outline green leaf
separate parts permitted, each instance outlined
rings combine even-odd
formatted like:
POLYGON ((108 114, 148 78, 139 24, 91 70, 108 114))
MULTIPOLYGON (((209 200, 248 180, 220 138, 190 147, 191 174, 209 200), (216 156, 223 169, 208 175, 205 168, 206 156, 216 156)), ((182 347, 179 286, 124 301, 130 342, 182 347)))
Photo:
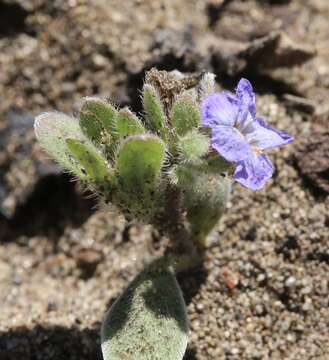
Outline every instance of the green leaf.
POLYGON ((172 114, 171 118, 173 127, 175 128, 178 135, 183 135, 194 128, 199 127, 200 123, 200 113, 198 104, 195 102, 193 98, 186 93, 184 93, 178 97, 173 105, 172 110, 172 114))
POLYGON ((83 111, 85 112, 80 112, 80 126, 85 135, 95 144, 100 145, 102 142, 102 138, 104 134, 104 132, 103 128, 101 124, 93 113, 89 111, 83 111))
POLYGON ((47 112, 36 117, 34 125, 35 133, 38 140, 42 147, 65 169, 82 179, 85 180, 85 174, 82 170, 80 164, 72 156, 71 152, 67 146, 66 139, 69 138, 85 141, 86 139, 80 128, 79 123, 76 119, 61 113, 53 112, 47 112))
POLYGON ((172 271, 158 264, 153 264, 141 273, 129 286, 113 305, 105 317, 101 331, 103 360, 165 360, 182 360, 186 349, 188 328, 186 314, 186 309, 180 288, 172 271))
POLYGON ((100 155, 95 147, 90 144, 81 142, 81 141, 73 139, 66 139, 66 143, 69 149, 73 155, 81 165, 87 175, 89 180, 95 182, 100 182, 105 181, 108 174, 107 166, 104 158, 100 155))
POLYGON ((216 168, 208 165, 205 163, 198 166, 187 165, 178 167, 176 171, 176 175, 178 179, 178 186, 184 190, 184 201, 187 211, 187 219, 189 220, 194 237, 202 242, 218 221, 222 214, 229 199, 231 190, 231 181, 227 176, 219 174, 216 168))
POLYGON ((206 155, 209 150, 210 145, 210 141, 208 136, 202 134, 195 129, 182 136, 178 141, 178 145, 179 151, 182 157, 183 161, 190 162, 194 162, 201 158, 202 156, 206 155))
POLYGON ((153 187, 157 178, 159 176, 165 153, 165 147, 162 141, 158 137, 151 135, 136 135, 128 138, 122 145, 119 150, 116 163, 118 173, 123 183, 125 188, 138 192, 142 189, 153 187))
POLYGON ((159 94, 153 86, 145 83, 143 90, 143 104, 147 122, 149 129, 160 135, 161 138, 166 141, 168 137, 167 121, 161 101, 159 94))
POLYGON ((137 218, 148 219, 154 215, 156 207, 160 205, 159 194, 156 189, 160 181, 159 177, 165 154, 165 145, 157 136, 144 134, 146 135, 136 135, 128 137, 119 148, 116 161, 117 178, 117 187, 115 197, 116 204, 124 211, 127 216, 132 215, 137 218))
POLYGON ((88 138, 95 142, 100 142, 102 137, 102 132, 106 132, 111 135, 116 132, 116 121, 117 111, 112 105, 101 99, 92 97, 87 97, 80 111, 80 125, 82 129, 88 138))
POLYGON ((121 138, 125 138, 132 135, 142 134, 146 131, 145 130, 141 122, 136 115, 131 112, 128 108, 123 108, 125 109, 120 110, 118 115, 117 118, 117 132, 119 137, 121 138))

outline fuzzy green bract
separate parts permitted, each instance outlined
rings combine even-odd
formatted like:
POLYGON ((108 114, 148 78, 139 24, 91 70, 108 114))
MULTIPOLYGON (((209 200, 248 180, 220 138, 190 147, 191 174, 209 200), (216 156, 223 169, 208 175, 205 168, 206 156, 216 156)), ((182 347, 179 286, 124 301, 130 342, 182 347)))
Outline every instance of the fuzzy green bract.
POLYGON ((88 178, 92 181, 98 182, 105 181, 108 174, 108 171, 106 163, 102 157, 94 147, 87 143, 84 143, 78 140, 69 138, 65 140, 68 148, 72 154, 78 161, 81 165, 85 172, 87 178, 88 178))
POLYGON ((194 128, 198 128, 200 124, 200 113, 198 105, 194 99, 190 96, 188 94, 179 96, 173 105, 172 112, 172 120, 173 126, 179 135, 183 135, 190 130, 194 128))
POLYGON ((143 125, 136 115, 131 112, 128 108, 123 108, 118 114, 116 124, 116 129, 119 137, 124 139, 125 138, 129 136, 138 134, 142 134, 146 131, 145 130, 143 125))
POLYGON ((45 113, 37 117, 34 126, 36 135, 41 145, 48 153, 51 156, 65 169, 81 179, 86 180, 86 175, 83 168, 79 162, 74 156, 70 150, 66 140, 69 138, 79 140, 87 140, 81 130, 77 120, 64 114, 58 113, 56 112, 52 113, 45 113))
POLYGON ((153 210, 156 205, 154 202, 161 169, 165 155, 165 145, 160 139, 153 135, 139 135, 131 136, 121 145, 116 159, 117 187, 118 201, 134 215, 148 216, 153 210))
POLYGON ((132 136, 123 143, 118 153, 117 162, 116 162, 119 181, 127 191, 139 191, 149 187, 153 189, 156 180, 159 176, 161 167, 164 157, 165 148, 163 143, 157 138, 152 135, 143 135, 141 136, 132 136))
POLYGON ((188 162, 193 162, 197 161, 207 154, 211 145, 207 136, 197 131, 192 131, 188 132, 185 136, 181 137, 178 145, 182 159, 188 162))
POLYGON ((151 85, 145 83, 143 93, 143 102, 146 120, 148 125, 150 129, 160 136, 163 140, 168 140, 168 133, 167 120, 165 115, 163 106, 159 95, 156 89, 151 85))
POLYGON ((105 100, 94 97, 85 98, 77 118, 56 112, 45 113, 37 117, 35 123, 35 132, 42 147, 66 170, 82 181, 84 185, 96 193, 103 203, 113 203, 130 220, 138 220, 153 224, 161 235, 165 235, 169 240, 169 246, 162 251, 162 255, 138 275, 112 307, 103 324, 102 335, 102 347, 104 360, 182 360, 186 348, 188 328, 184 301, 173 270, 178 271, 189 269, 201 263, 207 235, 213 229, 224 210, 231 188, 231 164, 212 152, 209 131, 200 127, 200 106, 202 100, 214 90, 214 74, 185 76, 177 71, 169 73, 152 69, 146 78, 142 94, 144 118, 140 119, 128 108, 118 109, 105 100))
POLYGON ((186 189, 185 203, 187 211, 187 217, 191 225, 191 229, 194 237, 202 241, 205 237, 216 224, 224 211, 226 203, 229 199, 231 184, 230 180, 225 176, 219 175, 208 166, 205 168, 198 166, 191 167, 183 166, 178 171, 178 177, 182 187, 186 189))
POLYGON ((182 360, 187 344, 187 337, 188 329, 185 305, 179 286, 172 270, 160 264, 152 264, 139 275, 112 306, 104 320, 101 333, 102 341, 102 349, 104 360, 120 360, 124 359, 145 360, 182 360))
POLYGON ((100 139, 101 132, 104 131, 110 134, 115 130, 116 124, 116 119, 117 111, 112 105, 101 99, 95 98, 87 97, 84 104, 81 109, 80 114, 80 123, 83 130, 85 130, 86 134, 96 141, 100 139), (97 130, 94 129, 97 128, 97 130))

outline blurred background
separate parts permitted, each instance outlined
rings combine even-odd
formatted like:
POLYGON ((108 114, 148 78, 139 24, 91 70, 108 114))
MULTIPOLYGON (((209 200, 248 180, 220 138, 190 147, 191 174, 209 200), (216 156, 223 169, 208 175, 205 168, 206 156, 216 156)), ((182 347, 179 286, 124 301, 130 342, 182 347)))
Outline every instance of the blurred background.
POLYGON ((150 226, 129 224, 114 210, 99 208, 94 198, 84 192, 45 155, 36 142, 33 132, 33 117, 41 112, 56 110, 74 114, 79 108, 83 96, 94 95, 105 97, 121 106, 127 105, 137 112, 141 113, 140 92, 145 72, 153 67, 163 70, 178 70, 188 73, 211 71, 217 75, 218 89, 233 90, 238 80, 244 76, 251 81, 257 94, 258 114, 276 126, 296 136, 294 144, 271 156, 278 170, 269 186, 259 193, 250 193, 236 185, 229 209, 212 236, 212 243, 203 268, 180 277, 191 323, 191 338, 186 359, 328 359, 329 308, 328 304, 329 232, 329 2, 324 0, 37 0, 0 0, 0 354, 0 360, 101 359, 99 348, 99 327, 104 312, 143 265, 158 255, 165 243, 150 226))

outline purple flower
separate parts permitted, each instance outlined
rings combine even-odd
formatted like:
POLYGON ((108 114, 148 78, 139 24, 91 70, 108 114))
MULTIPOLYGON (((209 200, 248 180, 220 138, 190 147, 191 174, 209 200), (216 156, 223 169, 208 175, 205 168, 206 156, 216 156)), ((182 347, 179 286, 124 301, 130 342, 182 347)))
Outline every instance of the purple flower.
POLYGON ((241 79, 238 84, 235 95, 225 92, 215 93, 205 98, 202 104, 202 126, 212 129, 212 147, 224 158, 229 162, 237 163, 234 173, 234 178, 243 185, 253 190, 257 190, 263 187, 268 179, 272 177, 274 169, 272 164, 268 158, 264 153, 265 150, 285 145, 293 141, 294 138, 283 132, 277 130, 271 127, 263 120, 256 117, 255 95, 249 81, 245 79, 241 79))

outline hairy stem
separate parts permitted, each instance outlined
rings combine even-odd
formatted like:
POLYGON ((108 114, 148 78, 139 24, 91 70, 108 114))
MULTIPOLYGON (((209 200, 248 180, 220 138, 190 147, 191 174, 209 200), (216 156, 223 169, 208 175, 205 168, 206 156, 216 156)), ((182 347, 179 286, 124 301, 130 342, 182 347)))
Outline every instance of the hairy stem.
POLYGON ((170 185, 167 190, 167 195, 165 199, 164 210, 157 218, 155 222, 155 225, 161 234, 169 237, 170 242, 164 255, 170 262, 176 272, 181 272, 198 266, 202 263, 204 248, 199 240, 194 238, 188 226, 185 217, 182 201, 182 197, 179 189, 170 185))

